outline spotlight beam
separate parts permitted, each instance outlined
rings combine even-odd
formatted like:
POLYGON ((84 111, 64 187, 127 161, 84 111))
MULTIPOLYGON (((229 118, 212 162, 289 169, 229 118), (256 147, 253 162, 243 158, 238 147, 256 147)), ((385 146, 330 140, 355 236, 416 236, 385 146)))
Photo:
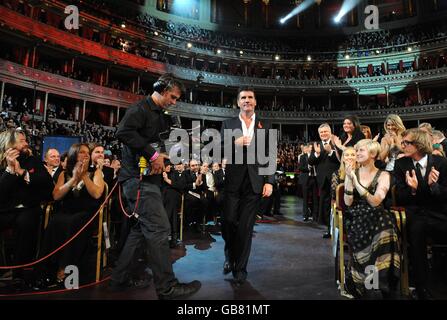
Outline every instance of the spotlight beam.
POLYGON ((337 15, 334 17, 334 21, 335 23, 339 23, 344 16, 350 11, 358 5, 363 0, 345 0, 343 3, 341 8, 337 15))
POLYGON ((284 17, 280 19, 280 23, 283 24, 288 20, 294 16, 297 15, 302 12, 309 8, 311 5, 315 3, 315 0, 305 0, 305 1, 295 8, 289 13, 284 17))

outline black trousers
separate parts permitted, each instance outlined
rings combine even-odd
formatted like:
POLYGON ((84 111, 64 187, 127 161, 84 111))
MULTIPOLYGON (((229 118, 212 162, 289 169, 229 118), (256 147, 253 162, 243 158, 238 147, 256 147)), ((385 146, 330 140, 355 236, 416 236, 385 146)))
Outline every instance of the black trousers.
POLYGON ((176 238, 178 234, 178 213, 180 209, 182 196, 180 192, 176 190, 167 188, 163 195, 164 204, 171 226, 171 236, 176 238))
POLYGON ((407 236, 409 244, 409 261, 412 267, 415 283, 417 289, 426 289, 428 282, 427 240, 428 236, 435 241, 447 242, 447 221, 439 218, 439 214, 427 209, 415 207, 406 207, 407 219, 407 236))
POLYGON ((303 217, 308 218, 312 216, 313 220, 317 222, 318 216, 319 201, 318 198, 318 189, 317 182, 315 177, 308 177, 307 183, 303 187, 303 217), (312 203, 311 212, 309 212, 309 204, 312 203))
MULTIPOLYGON (((9 228, 13 228, 15 233, 16 240, 14 250, 14 259, 11 263, 15 265, 28 263, 34 261, 36 256, 36 248, 38 240, 38 234, 40 223, 40 218, 42 211, 39 207, 33 208, 15 209, 9 212, 0 213, 0 231, 9 228)), ((20 269, 16 269, 15 273, 20 275, 20 269)))
MULTIPOLYGON (((140 187, 141 193, 137 210, 139 216, 136 223, 132 228, 110 278, 118 283, 122 283, 126 281, 136 250, 142 242, 147 245, 148 251, 149 267, 151 268, 154 276, 154 282, 157 293, 166 292, 177 283, 173 270, 170 258, 170 253, 168 237, 170 232, 170 225, 168 217, 163 204, 160 188, 161 187, 143 180, 140 187)), ((135 207, 139 179, 135 178, 131 178, 123 183, 123 194, 126 198, 131 210, 135 207)))
POLYGON ((225 195, 224 212, 222 224, 222 235, 225 241, 225 254, 230 263, 234 263, 234 271, 247 273, 246 269, 251 250, 252 236, 256 215, 259 211, 259 206, 262 194, 254 193, 247 173, 239 190, 232 192, 226 190, 225 195))
POLYGON ((331 202, 330 185, 329 183, 325 183, 322 187, 319 188, 320 195, 319 204, 319 214, 318 221, 319 223, 327 226, 327 229, 329 233, 330 231, 330 220, 331 202))

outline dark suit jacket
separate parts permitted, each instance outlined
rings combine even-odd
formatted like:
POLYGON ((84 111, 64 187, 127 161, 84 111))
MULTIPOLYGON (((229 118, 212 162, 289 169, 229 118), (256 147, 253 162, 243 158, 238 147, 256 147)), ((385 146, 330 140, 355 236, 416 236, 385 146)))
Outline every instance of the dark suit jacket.
POLYGON ((396 187, 396 199, 398 205, 411 208, 414 207, 424 208, 434 212, 440 213, 440 218, 447 219, 447 160, 446 158, 434 155, 428 155, 428 162, 424 181, 418 181, 418 187, 415 195, 411 195, 411 189, 406 183, 406 171, 416 170, 412 158, 406 157, 396 160, 394 170, 394 175, 396 187), (432 167, 433 167, 440 172, 439 181, 430 188, 428 185, 428 177, 432 167))
POLYGON ((224 174, 222 169, 217 170, 219 171, 214 172, 215 184, 215 186, 218 192, 220 192, 224 190, 225 179, 224 174))
POLYGON ((190 170, 185 170, 184 172, 185 184, 185 188, 186 192, 191 191, 201 195, 208 189, 205 176, 202 176, 202 182, 203 182, 200 186, 196 186, 195 190, 194 187, 193 183, 195 183, 197 176, 200 173, 195 174, 190 170))
POLYGON ((29 184, 25 182, 24 177, 21 177, 7 173, 3 170, 0 171, 0 212, 8 212, 14 209, 17 205, 21 204, 28 208, 38 207, 42 201, 52 200, 52 193, 54 186, 51 175, 48 172, 43 163, 33 156, 27 157, 20 156, 18 160, 22 168, 29 172, 30 182, 29 184))
POLYGON ((310 173, 309 166, 309 161, 308 163, 309 158, 307 154, 303 153, 305 154, 301 154, 299 160, 299 169, 300 173, 299 178, 299 184, 303 185, 301 186, 306 186, 309 178, 309 171, 310 173))
POLYGON ((175 170, 172 170, 168 175, 169 179, 173 182, 172 183, 168 188, 173 189, 181 193, 185 191, 186 185, 186 179, 185 175, 186 171, 184 171, 181 173, 175 170))
POLYGON ((328 185, 330 189, 332 176, 333 172, 339 168, 340 164, 339 160, 337 158, 335 150, 333 151, 331 156, 324 150, 322 142, 320 142, 321 153, 320 153, 319 157, 315 157, 315 153, 313 150, 309 158, 309 164, 316 166, 317 181, 319 189, 325 188, 323 187, 328 185))
MULTIPOLYGON (((254 193, 262 193, 263 187, 265 183, 274 184, 275 180, 274 176, 274 172, 270 175, 259 175, 259 168, 263 167, 267 167, 267 165, 261 165, 256 157, 254 164, 247 164, 247 147, 242 147, 243 157, 243 164, 234 164, 237 155, 235 153, 239 148, 235 148, 234 141, 225 141, 224 129, 239 129, 241 134, 235 138, 242 136, 242 125, 239 117, 236 117, 223 121, 221 130, 222 144, 222 154, 225 150, 225 144, 227 148, 231 146, 232 150, 233 159, 228 159, 228 162, 226 166, 225 187, 226 192, 237 192, 242 184, 247 171, 252 187, 254 193)), ((261 119, 256 115, 254 127, 254 135, 251 143, 256 145, 256 134, 261 129, 265 129, 265 133, 266 141, 265 146, 266 150, 261 151, 262 156, 269 155, 268 133, 268 129, 271 129, 271 124, 268 122, 261 119)), ((276 155, 275 157, 275 170, 276 168, 276 155)))

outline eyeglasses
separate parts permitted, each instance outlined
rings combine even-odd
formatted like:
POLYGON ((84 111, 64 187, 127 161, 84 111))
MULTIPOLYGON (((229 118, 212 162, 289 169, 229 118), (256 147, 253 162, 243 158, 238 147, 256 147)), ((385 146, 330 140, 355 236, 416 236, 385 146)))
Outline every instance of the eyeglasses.
POLYGON ((401 143, 402 147, 403 146, 415 145, 413 144, 416 142, 407 140, 402 140, 401 143))

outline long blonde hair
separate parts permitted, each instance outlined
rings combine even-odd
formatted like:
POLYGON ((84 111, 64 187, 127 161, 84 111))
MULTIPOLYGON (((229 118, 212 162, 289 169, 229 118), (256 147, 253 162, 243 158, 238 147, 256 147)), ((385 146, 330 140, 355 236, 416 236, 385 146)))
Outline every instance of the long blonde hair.
POLYGON ((389 114, 386 118, 384 124, 385 133, 386 131, 388 134, 387 126, 387 122, 390 121, 397 127, 397 136, 401 135, 406 129, 404 125, 402 120, 399 115, 395 114, 389 114))
POLYGON ((20 129, 9 129, 0 133, 0 167, 1 169, 5 169, 7 165, 6 158, 6 154, 5 154, 7 150, 14 147, 18 140, 20 135, 25 135, 24 131, 20 129))
POLYGON ((340 180, 344 180, 346 175, 346 170, 344 161, 344 157, 345 153, 349 151, 353 151, 356 152, 355 148, 353 147, 346 147, 342 154, 340 163, 339 172, 338 170, 339 174, 340 180))

